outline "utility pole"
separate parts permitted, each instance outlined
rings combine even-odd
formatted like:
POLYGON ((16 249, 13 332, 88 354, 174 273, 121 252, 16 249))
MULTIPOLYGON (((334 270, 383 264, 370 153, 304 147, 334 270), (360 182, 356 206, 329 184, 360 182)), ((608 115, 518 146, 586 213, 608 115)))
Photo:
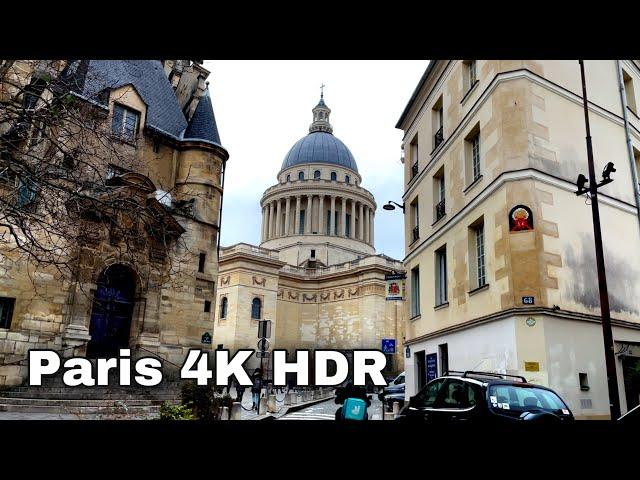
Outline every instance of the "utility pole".
POLYGON ((579 60, 580 64, 586 132, 586 140, 589 175, 589 194, 590 192, 594 235, 600 301, 605 357, 611 418, 615 420, 620 417, 620 408, 614 349, 614 344, 611 325, 610 310, 603 251, 602 237, 597 192, 599 186, 596 181, 588 109, 588 103, 583 60, 579 60))

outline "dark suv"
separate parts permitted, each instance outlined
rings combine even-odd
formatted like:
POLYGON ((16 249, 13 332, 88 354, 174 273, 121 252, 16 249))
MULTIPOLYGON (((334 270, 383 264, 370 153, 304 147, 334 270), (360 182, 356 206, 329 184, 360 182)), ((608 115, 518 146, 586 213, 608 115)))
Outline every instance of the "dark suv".
POLYGON ((531 421, 555 423, 573 421, 574 417, 565 402, 550 388, 528 383, 524 377, 494 373, 465 371, 467 372, 449 372, 444 376, 434 379, 409 400, 398 416, 397 420, 422 420, 434 423, 469 421, 496 421, 500 422, 523 421, 531 421))

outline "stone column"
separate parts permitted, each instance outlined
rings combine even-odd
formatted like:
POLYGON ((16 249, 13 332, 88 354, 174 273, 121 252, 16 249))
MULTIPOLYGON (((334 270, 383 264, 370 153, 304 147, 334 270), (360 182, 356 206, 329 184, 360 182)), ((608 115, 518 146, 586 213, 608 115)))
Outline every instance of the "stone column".
POLYGON ((350 237, 352 238, 356 238, 357 234, 356 233, 355 227, 356 211, 356 202, 352 198, 351 203, 351 210, 350 231, 350 237))
POLYGON ((364 227, 363 229, 364 223, 364 207, 362 202, 360 202, 359 207, 359 214, 358 239, 362 241, 364 241, 364 227))
POLYGON ((364 242, 368 244, 369 242, 369 208, 366 204, 364 210, 364 242))
POLYGON ((336 197, 332 195, 331 196, 331 202, 329 220, 329 235, 333 236, 334 235, 335 235, 335 203, 336 197))
POLYGON ((276 232, 276 236, 281 236, 281 205, 282 202, 281 199, 277 199, 276 202, 276 226, 275 230, 276 232))
POLYGON ((375 217, 375 212, 372 208, 370 211, 370 242, 371 246, 374 246, 374 241, 375 221, 374 223, 375 217))
POLYGON ((308 195, 307 198, 307 210, 305 216, 305 231, 306 235, 311 233, 311 229, 312 211, 313 195, 308 195))
POLYGON ((296 212, 294 222, 294 234, 297 235, 299 234, 300 210, 301 200, 301 196, 297 194, 296 199, 296 212))
POLYGON ((319 214, 318 223, 318 233, 321 235, 325 235, 326 228, 325 227, 324 204, 324 195, 319 195, 319 203, 318 210, 319 214))
POLYGON ((273 209, 273 202, 269 202, 269 212, 268 233, 268 239, 274 238, 273 237, 273 209))
POLYGON ((341 221, 341 236, 346 236, 346 197, 343 196, 342 199, 341 221))
POLYGON ((291 198, 289 196, 286 198, 285 215, 285 224, 284 231, 283 235, 288 236, 286 235, 290 235, 290 202, 291 198))
POLYGON ((262 209, 262 213, 261 236, 261 242, 265 242, 265 232, 267 209, 263 205, 262 209))

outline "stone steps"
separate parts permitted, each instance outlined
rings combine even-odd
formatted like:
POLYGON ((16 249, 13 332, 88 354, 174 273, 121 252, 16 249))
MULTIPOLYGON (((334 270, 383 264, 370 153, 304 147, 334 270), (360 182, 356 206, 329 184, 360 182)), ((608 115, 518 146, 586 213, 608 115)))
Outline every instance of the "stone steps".
POLYGON ((42 413, 75 414, 80 416, 97 414, 106 415, 120 415, 127 416, 134 415, 145 418, 155 418, 159 417, 160 405, 149 405, 127 406, 126 410, 122 407, 112 405, 108 406, 55 405, 19 405, 3 403, 4 399, 0 399, 0 411, 7 412, 14 412, 29 413, 27 412, 42 413))
POLYGON ((179 403, 177 399, 171 400, 158 400, 154 399, 150 400, 133 399, 121 400, 115 400, 107 399, 103 400, 91 399, 61 399, 39 398, 26 398, 6 397, 0 396, 0 404, 5 405, 44 406, 99 407, 113 407, 118 402, 123 402, 129 408, 133 407, 158 406, 162 405, 166 401, 173 403, 179 403))

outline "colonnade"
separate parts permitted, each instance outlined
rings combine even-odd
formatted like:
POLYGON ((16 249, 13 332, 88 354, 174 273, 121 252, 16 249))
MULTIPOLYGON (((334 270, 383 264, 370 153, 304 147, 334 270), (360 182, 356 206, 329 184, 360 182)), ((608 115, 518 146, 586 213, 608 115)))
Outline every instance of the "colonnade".
POLYGON ((374 246, 374 220, 375 212, 369 204, 347 196, 318 194, 287 196, 268 201, 263 205, 262 214, 262 242, 276 238, 294 235, 311 235, 315 234, 344 237, 362 241, 370 245, 374 246))

